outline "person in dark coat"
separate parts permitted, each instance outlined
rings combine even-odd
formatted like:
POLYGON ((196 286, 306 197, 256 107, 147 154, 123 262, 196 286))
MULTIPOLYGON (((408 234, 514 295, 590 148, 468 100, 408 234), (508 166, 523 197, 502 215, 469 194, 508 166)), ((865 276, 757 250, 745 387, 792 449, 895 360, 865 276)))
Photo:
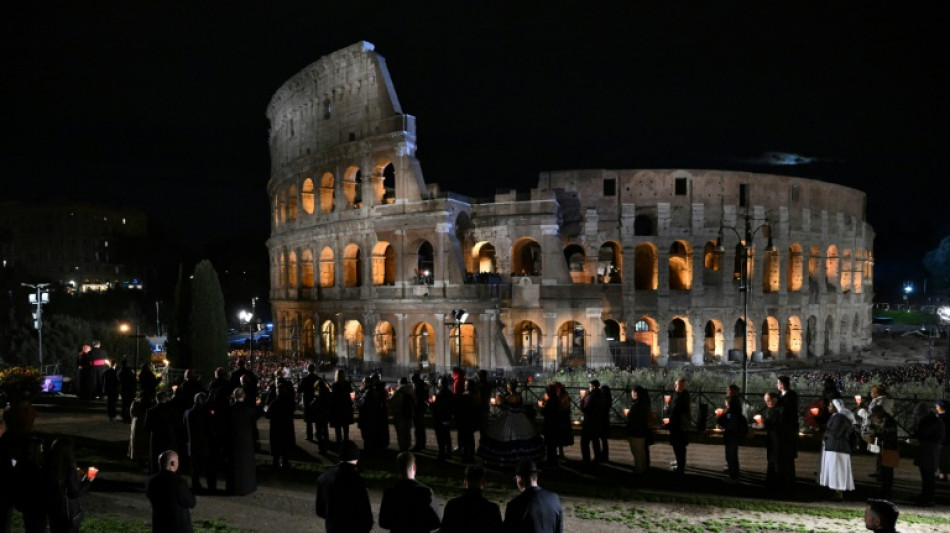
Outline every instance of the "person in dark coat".
POLYGON ((365 533, 372 530, 374 522, 367 489, 357 467, 359 456, 359 448, 353 441, 345 440, 340 443, 340 463, 321 475, 317 481, 315 505, 315 515, 325 519, 325 529, 327 533, 365 533))
POLYGON ((117 370, 118 363, 115 363, 103 372, 103 392, 107 400, 107 415, 111 423, 115 420, 117 413, 117 408, 119 396, 119 382, 117 370))
POLYGON ((881 484, 880 497, 890 498, 893 494, 894 466, 880 462, 880 456, 884 456, 884 451, 899 451, 898 426, 896 421, 892 415, 888 413, 882 405, 876 405, 870 410, 868 428, 871 432, 872 442, 876 441, 881 449, 879 456, 880 467, 879 480, 881 484))
POLYGON ((590 382, 588 392, 581 401, 580 409, 583 415, 581 438, 581 448, 583 464, 587 468, 592 467, 591 448, 593 446, 593 463, 599 463, 602 456, 601 441, 600 436, 603 430, 604 423, 603 418, 605 413, 604 402, 599 380, 594 379, 590 382))
POLYGON ((796 391, 791 389, 789 376, 778 376, 776 385, 780 394, 778 402, 781 424, 781 429, 779 455, 779 474, 782 486, 791 487, 796 479, 795 468, 795 462, 798 454, 799 428, 799 399, 796 391))
POLYGON ((765 482, 766 488, 782 492, 790 487, 781 485, 783 481, 779 473, 780 463, 779 459, 781 446, 782 426, 781 413, 779 405, 780 392, 770 391, 764 394, 765 407, 761 412, 761 428, 766 429, 766 452, 767 466, 765 482))
POLYGON ((503 523, 500 509, 497 504, 488 500, 482 495, 485 485, 484 468, 476 465, 466 467, 463 483, 464 491, 462 495, 447 502, 444 509, 440 533, 472 533, 497 532, 501 530, 503 523))
POLYGON ((121 395, 121 416, 124 423, 131 424, 131 406, 136 397, 137 387, 137 382, 135 372, 129 365, 127 361, 123 358, 119 366, 118 375, 119 384, 121 395))
POLYGON ((538 484, 538 470, 536 464, 530 460, 524 460, 518 465, 515 478, 518 489, 521 493, 507 504, 504 517, 503 528, 504 533, 563 533, 563 512, 559 497, 556 493, 542 489, 538 484))
POLYGON ((428 533, 439 528, 441 521, 431 488, 415 480, 416 470, 415 456, 406 450, 397 456, 397 468, 400 479, 390 487, 384 490, 379 513, 379 524, 381 528, 389 530, 394 533, 428 533))
POLYGON ((301 403, 304 413, 305 440, 310 441, 314 441, 314 435, 313 431, 314 427, 313 417, 309 410, 315 396, 315 386, 319 376, 315 372, 316 366, 312 363, 307 366, 307 373, 300 381, 298 385, 298 392, 301 397, 301 403))
POLYGON ((652 431, 650 424, 652 409, 648 392, 644 387, 636 385, 631 392, 632 401, 626 415, 626 432, 634 462, 634 471, 637 475, 646 473, 648 466, 646 456, 647 442, 652 431))
POLYGON ((668 425, 670 442, 676 459, 675 472, 680 475, 684 475, 689 441, 689 427, 692 420, 689 393, 687 389, 687 382, 683 377, 674 382, 674 393, 667 407, 669 423, 668 425))
POLYGON ((146 495, 151 503, 152 513, 152 530, 156 533, 193 533, 193 528, 189 511, 196 506, 196 499, 184 480, 177 475, 179 460, 178 454, 172 450, 167 450, 161 454, 158 460, 160 465, 160 471, 149 477, 146 483, 146 495))
POLYGON ((935 406, 938 416, 944 425, 945 431, 944 438, 940 446, 939 455, 937 479, 945 481, 950 480, 950 411, 948 411, 950 404, 946 399, 941 399, 936 401, 935 406))
MULTIPOLYGON (((393 424, 396 432, 398 449, 402 452, 409 451, 412 443, 412 432, 411 432, 416 402, 414 394, 414 389, 405 376, 399 379, 399 386, 393 394, 387 401, 387 413, 392 416, 393 424)), ((386 431, 388 434, 388 427, 386 431)))
POLYGON ((378 449, 380 439, 376 436, 379 429, 379 424, 376 419, 379 414, 377 409, 378 399, 378 391, 373 385, 369 376, 365 376, 361 382, 357 394, 354 405, 355 409, 358 413, 357 427, 364 444, 364 452, 368 453, 378 449))
POLYGON ((207 393, 207 390, 202 386, 195 373, 194 369, 187 369, 184 374, 184 381, 175 389, 174 396, 175 401, 181 414, 186 410, 192 407, 195 395, 201 392, 207 393))
POLYGON ((414 431, 414 444, 411 451, 426 451, 426 431, 425 416, 428 409, 429 397, 429 385, 422 378, 420 374, 417 372, 412 374, 411 380, 412 382, 415 401, 413 413, 412 423, 414 431))
POLYGON ((721 416, 719 416, 717 422, 724 430, 724 439, 725 456, 729 479, 733 481, 737 480, 739 475, 739 447, 741 440, 745 438, 748 430, 747 421, 742 411, 742 402, 739 387, 735 384, 730 384, 727 388, 724 409, 721 416))
POLYGON ((215 371, 214 378, 208 387, 208 397, 211 403, 215 404, 223 401, 226 406, 233 390, 227 377, 227 373, 223 367, 218 367, 215 371), (218 392, 223 390, 223 394, 218 392))
POLYGON ((155 375, 150 362, 145 362, 140 369, 138 379, 140 391, 140 397, 144 399, 146 403, 150 403, 155 397, 158 384, 158 380, 155 375))
POLYGON ((438 462, 444 462, 452 455, 451 426, 455 411, 455 402, 456 398, 451 388, 451 383, 448 378, 443 377, 438 380, 437 390, 431 407, 438 450, 438 462))
POLYGON ((347 380, 345 370, 341 368, 336 371, 335 377, 331 392, 331 398, 330 425, 334 428, 335 434, 335 443, 338 449, 340 445, 343 441, 348 440, 349 434, 349 426, 354 422, 353 401, 351 394, 353 390, 351 383, 347 380))
POLYGON ((477 386, 474 380, 465 380, 464 393, 455 397, 455 418, 459 451, 462 456, 463 462, 470 463, 474 462, 475 450, 475 434, 478 424, 478 402, 473 391, 477 386))
POLYGON ((613 401, 612 392, 609 386, 605 384, 601 386, 602 404, 602 413, 601 418, 602 426, 599 433, 601 451, 600 456, 594 459, 605 463, 609 461, 609 436, 610 432, 611 416, 613 405, 613 401))
POLYGON ((918 467, 921 478, 921 492, 916 499, 916 503, 923 506, 933 506, 935 502, 936 480, 936 473, 939 457, 939 448, 945 436, 945 429, 943 423, 932 409, 926 403, 918 403, 914 409, 914 428, 912 436, 912 442, 917 445, 914 457, 914 464, 918 467))
POLYGON ((31 437, 26 443, 23 454, 16 464, 10 477, 3 476, 2 479, 12 479, 12 483, 3 483, 13 489, 13 494, 8 496, 18 511, 22 514, 25 533, 42 533, 46 531, 47 523, 47 514, 43 503, 44 499, 43 470, 43 445, 42 440, 36 437, 31 437))
POLYGON ((157 397, 158 403, 146 411, 144 424, 149 436, 149 453, 148 457, 149 473, 154 474, 160 471, 158 460, 159 455, 164 451, 178 449, 178 432, 174 429, 179 424, 183 425, 183 414, 179 415, 176 406, 171 402, 167 400, 167 395, 161 394, 157 397))
POLYGON ((77 522, 67 515, 67 500, 70 506, 78 505, 80 496, 87 491, 92 481, 84 476, 80 480, 75 459, 73 440, 66 438, 62 438, 54 441, 47 456, 42 470, 44 474, 44 495, 43 499, 51 533, 78 533, 80 527, 81 519, 77 522))
POLYGON ((324 379, 320 378, 314 384, 315 394, 309 405, 309 409, 305 413, 305 417, 309 417, 311 422, 315 427, 315 439, 318 447, 319 453, 324 454, 329 450, 329 425, 331 406, 331 392, 329 387, 324 379))
POLYGON ((560 432, 561 440, 558 444, 558 457, 562 459, 565 457, 564 451, 564 447, 568 447, 573 446, 575 441, 572 414, 572 401, 566 388, 561 382, 556 382, 557 395, 560 421, 560 432))
POLYGON ((371 386, 376 390, 375 403, 375 415, 374 419, 376 426, 374 433, 376 439, 375 450, 383 450, 387 448, 390 442, 388 399, 388 394, 385 383, 383 382, 378 374, 374 373, 370 378, 371 386))
POLYGON ((540 412, 543 418, 542 433, 544 440, 546 452, 546 456, 545 465, 549 467, 558 467, 558 448, 563 439, 561 435, 562 429, 560 421, 560 411, 556 384, 553 382, 547 386, 544 398, 540 405, 540 412))
POLYGON ((212 464, 211 453, 211 437, 212 425, 206 393, 198 393, 195 398, 193 406, 184 412, 183 416, 187 434, 187 445, 186 449, 191 463, 191 490, 197 494, 203 491, 200 479, 202 475, 206 478, 208 492, 213 492, 216 488, 216 482, 217 476, 212 464))
POLYGON ((227 471, 226 478, 226 489, 228 494, 235 495, 245 495, 256 491, 256 470, 254 433, 251 428, 255 426, 258 418, 256 407, 247 402, 244 390, 236 387, 232 393, 233 403, 227 412, 229 430, 227 451, 228 457, 226 464, 227 471))
POLYGON ((276 396, 265 408, 265 415, 270 421, 269 434, 273 469, 284 468, 290 468, 289 458, 296 445, 294 425, 294 412, 296 407, 292 383, 283 381, 278 384, 276 396))

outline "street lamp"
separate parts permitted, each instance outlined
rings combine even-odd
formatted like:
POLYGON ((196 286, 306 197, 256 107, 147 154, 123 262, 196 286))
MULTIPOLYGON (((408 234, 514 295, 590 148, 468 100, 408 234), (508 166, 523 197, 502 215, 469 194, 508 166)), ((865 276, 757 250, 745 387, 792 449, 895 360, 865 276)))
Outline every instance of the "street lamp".
MULTIPOLYGON (((144 338, 146 335, 140 335, 138 323, 134 326, 134 334, 130 335, 134 338, 135 349, 134 364, 133 369, 138 369, 139 351, 139 339, 144 338)), ((120 332, 126 335, 133 329, 128 323, 121 323, 119 327, 120 332)))
POLYGON ((35 291, 29 295, 29 301, 31 305, 36 305, 36 311, 33 315, 34 321, 34 327, 37 331, 38 335, 38 357, 40 370, 43 371, 43 361, 42 322, 42 305, 49 302, 49 293, 46 289, 50 286, 48 283, 33 284, 21 283, 23 287, 31 288, 35 291))
POLYGON ((948 343, 945 361, 944 378, 944 383, 945 391, 950 392, 950 306, 941 306, 937 311, 938 316, 942 323, 947 326, 947 333, 948 343))
POLYGON ((469 316, 469 313, 463 309, 452 309, 451 315, 455 321, 457 336, 458 367, 462 369, 462 347, 461 324, 465 323, 469 316))
POLYGON ((719 231, 716 248, 717 254, 724 254, 725 250, 723 244, 723 229, 728 229, 735 233, 738 240, 736 247, 740 259, 739 272, 740 291, 743 297, 743 318, 744 322, 741 375, 741 389, 744 395, 747 391, 748 365, 748 343, 750 318, 748 313, 749 297, 751 290, 751 282, 749 268, 749 262, 754 249, 753 238, 758 231, 769 226, 767 247, 764 252, 771 253, 778 250, 773 243, 769 221, 766 219, 762 224, 753 228, 753 222, 748 208, 745 215, 745 239, 736 227, 721 225, 719 231))
POLYGON ((253 313, 245 310, 241 310, 238 314, 239 320, 244 324, 248 326, 250 335, 249 340, 249 357, 253 358, 253 339, 254 335, 252 319, 253 319, 253 313))

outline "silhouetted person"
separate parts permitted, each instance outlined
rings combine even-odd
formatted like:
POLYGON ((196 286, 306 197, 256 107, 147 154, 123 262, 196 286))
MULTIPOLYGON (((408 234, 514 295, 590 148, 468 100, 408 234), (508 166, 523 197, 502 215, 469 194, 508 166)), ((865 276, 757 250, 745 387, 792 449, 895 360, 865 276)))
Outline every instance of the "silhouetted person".
POLYGON ((144 362, 140 369, 138 378, 140 393, 140 397, 149 402, 155 398, 158 384, 158 379, 155 375, 150 362, 144 362))
POLYGON ((193 529, 190 516, 190 510, 196 506, 196 500, 184 479, 177 475, 179 464, 178 454, 171 449, 162 453, 158 459, 160 471, 148 478, 146 485, 146 494, 151 503, 152 511, 152 530, 156 533, 192 533, 193 529))
POLYGON ((889 501, 881 499, 868 499, 865 511, 865 528, 876 533, 897 533, 896 528, 896 523, 900 513, 897 507, 889 501))
POLYGON ((542 489, 538 484, 538 471, 534 461, 525 460, 518 464, 515 479, 518 489, 521 493, 506 505, 503 529, 505 533, 563 533, 563 512, 559 497, 556 493, 542 489))
POLYGON ((304 413, 305 438, 308 442, 314 440, 313 427, 314 425, 312 413, 310 411, 310 406, 315 396, 315 392, 314 388, 318 379, 315 369, 315 365, 311 363, 307 368, 307 373, 300 381, 298 385, 298 392, 301 396, 304 413))
POLYGON ((212 465, 211 457, 211 418, 207 401, 207 394, 198 392, 194 400, 194 405, 183 413, 187 434, 187 450, 191 463, 191 490, 195 493, 201 493, 203 490, 200 479, 203 474, 206 479, 208 492, 213 492, 216 488, 216 474, 212 465))
POLYGON ((103 392, 107 400, 107 415, 110 422, 114 421, 117 415, 117 410, 119 395, 119 381, 117 369, 118 363, 115 363, 103 372, 103 392))
POLYGON ((353 441, 345 440, 340 443, 340 463, 320 476, 317 481, 315 512, 317 516, 325 519, 325 528, 327 533, 366 533, 373 529, 373 517, 366 486, 357 468, 359 456, 359 448, 353 441))
POLYGON ((444 509, 440 533, 469 533, 500 532, 502 525, 502 518, 499 506, 485 498, 482 494, 485 485, 484 470, 481 466, 471 465, 466 468, 463 483, 464 491, 462 495, 447 502, 444 509))
POLYGON ((776 385, 780 393, 778 404, 781 423, 780 428, 780 444, 778 462, 778 470, 781 486, 787 488, 792 486, 795 480, 795 461, 797 457, 799 435, 799 401, 797 393, 791 389, 789 376, 778 376, 776 385))
POLYGON ((247 401, 244 390, 236 387, 232 393, 233 403, 228 411, 229 426, 230 430, 227 451, 228 455, 226 480, 228 493, 234 495, 246 495, 256 490, 256 469, 253 427, 256 427, 257 415, 256 407, 247 401))
POLYGON ((118 372, 118 377, 121 395, 121 414, 123 422, 127 424, 131 424, 131 414, 130 410, 132 402, 136 399, 137 382, 134 369, 131 368, 126 360, 122 359, 118 372))
POLYGON ((265 408, 265 415, 270 421, 270 427, 269 434, 273 469, 284 468, 290 468, 290 455, 296 446, 294 424, 295 399, 292 384, 288 382, 280 382, 277 386, 277 393, 275 397, 265 408))
POLYGON ((414 430, 414 445, 411 451, 424 451, 426 448, 426 434, 425 415, 428 409, 429 391, 429 386, 418 373, 412 373, 412 381, 415 402, 412 422, 414 430))
POLYGON ((594 379, 590 381, 588 392, 581 401, 580 409, 583 414, 581 441, 582 460, 585 467, 589 468, 593 467, 591 456, 591 447, 593 447, 593 463, 600 463, 602 456, 601 439, 604 423, 604 399, 599 380, 594 379))
POLYGON ((686 460, 689 441, 689 426, 691 422, 691 413, 690 400, 686 379, 680 378, 674 384, 674 393, 668 406, 669 430, 669 438, 676 460, 675 472, 680 475, 685 473, 686 460))
POLYGON ((430 488, 415 480, 416 470, 416 463, 415 456, 410 452, 404 451, 397 456, 397 468, 400 479, 389 488, 384 491, 379 512, 379 524, 381 528, 389 530, 394 533, 428 533, 440 527, 439 513, 430 488))

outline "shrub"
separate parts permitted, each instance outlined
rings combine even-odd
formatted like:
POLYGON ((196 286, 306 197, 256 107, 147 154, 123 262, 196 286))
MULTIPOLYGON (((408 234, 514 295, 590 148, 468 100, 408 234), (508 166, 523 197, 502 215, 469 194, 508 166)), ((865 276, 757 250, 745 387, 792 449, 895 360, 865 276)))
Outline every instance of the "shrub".
POLYGON ((12 403, 23 399, 30 400, 39 395, 42 383, 42 377, 37 369, 33 368, 18 366, 13 366, 0 371, 0 406, 4 405, 8 402, 12 403))

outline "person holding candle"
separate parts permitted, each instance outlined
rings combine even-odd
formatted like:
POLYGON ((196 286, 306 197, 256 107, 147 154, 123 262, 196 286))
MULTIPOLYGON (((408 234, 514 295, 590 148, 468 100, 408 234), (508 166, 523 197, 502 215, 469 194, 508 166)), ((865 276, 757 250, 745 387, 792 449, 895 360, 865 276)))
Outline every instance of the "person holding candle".
POLYGON ((329 448, 329 425, 332 399, 330 389, 325 379, 320 377, 314 385, 314 397, 310 404, 310 413, 315 429, 315 438, 318 448, 319 454, 326 454, 329 448))
POLYGON ((769 391, 764 394, 765 408, 760 412, 761 418, 756 419, 756 425, 766 430, 766 444, 767 466, 765 484, 767 488, 782 492, 790 487, 782 485, 783 479, 780 474, 781 462, 781 441, 782 429, 781 412, 778 406, 780 395, 777 391, 769 391))
POLYGON ((563 439, 561 435, 562 427, 560 417, 560 408, 557 393, 558 395, 556 382, 552 382, 547 386, 543 401, 539 401, 539 409, 543 419, 542 433, 544 438, 546 453, 546 457, 545 466, 556 468, 558 464, 557 452, 559 444, 563 439))
POLYGON ((738 480, 739 470, 739 457, 738 452, 740 441, 748 433, 748 426, 746 418, 742 411, 742 402, 739 387, 735 384, 730 384, 726 389, 725 407, 717 422, 724 430, 725 455, 729 480, 734 481, 738 480))
POLYGON ((76 465, 73 440, 66 438, 61 438, 54 441, 46 457, 43 469, 44 477, 44 499, 51 533, 78 533, 83 516, 80 496, 87 491, 92 481, 85 475, 80 479, 80 471, 76 465))
POLYGON ((487 424, 482 432, 478 451, 478 455, 484 458, 487 464, 503 466, 515 466, 523 459, 542 460, 545 453, 544 440, 535 430, 531 421, 524 412, 524 402, 517 383, 512 381, 506 385, 506 392, 498 396, 499 416, 487 424))
POLYGON ((789 376, 778 376, 776 384, 780 394, 778 402, 781 424, 781 446, 779 456, 779 472, 782 479, 780 484, 784 487, 791 488, 796 478, 795 471, 795 461, 797 457, 799 434, 799 399, 796 391, 791 389, 789 376))
POLYGON ((821 469, 819 473, 819 484, 833 490, 834 494, 833 499, 837 501, 843 501, 843 491, 851 491, 855 489, 851 465, 852 437, 854 430, 855 417, 851 411, 845 408, 844 401, 840 399, 834 399, 829 407, 830 415, 823 438, 824 447, 822 452, 821 469))
POLYGON ((456 398, 452 390, 452 383, 448 377, 441 377, 437 384, 437 390, 431 407, 438 450, 438 463, 444 463, 452 455, 451 426, 455 411, 456 398))
POLYGON ((896 420, 886 411, 882 405, 876 405, 871 410, 869 417, 872 442, 877 442, 880 447, 880 452, 877 457, 880 470, 879 478, 881 485, 879 496, 885 498, 890 498, 893 494, 893 487, 895 460, 899 462, 899 448, 898 429, 896 420))
POLYGON ((680 378, 674 384, 674 392, 667 406, 668 424, 670 441, 676 460, 674 471, 679 475, 685 474, 685 470, 687 454, 687 447, 689 443, 689 436, 688 432, 692 421, 690 399, 685 378, 680 378))
POLYGON ((603 430, 604 402, 599 380, 594 379, 589 382, 589 391, 582 397, 580 409, 583 415, 581 440, 583 467, 590 469, 595 463, 599 463, 602 455, 600 435, 603 430), (593 463, 591 459, 591 445, 593 449, 593 463))
MULTIPOLYGON (((648 467, 647 454, 648 440, 652 434, 651 421, 652 410, 648 391, 642 386, 636 385, 631 392, 631 403, 626 415, 626 428, 627 438, 634 461, 634 474, 641 475, 646 473, 648 467)), ((655 420, 655 414, 652 418, 655 420)))
POLYGON ((562 460, 565 456, 564 451, 564 447, 569 447, 574 445, 575 441, 572 414, 572 403, 570 395, 562 382, 555 382, 559 410, 560 430, 561 439, 558 443, 558 457, 562 460))
POLYGON ((335 444, 338 450, 341 443, 349 438, 349 426, 354 422, 353 404, 353 400, 350 394, 353 390, 351 383, 346 378, 346 371, 340 367, 336 372, 334 381, 331 392, 330 413, 329 421, 335 432, 335 444))

